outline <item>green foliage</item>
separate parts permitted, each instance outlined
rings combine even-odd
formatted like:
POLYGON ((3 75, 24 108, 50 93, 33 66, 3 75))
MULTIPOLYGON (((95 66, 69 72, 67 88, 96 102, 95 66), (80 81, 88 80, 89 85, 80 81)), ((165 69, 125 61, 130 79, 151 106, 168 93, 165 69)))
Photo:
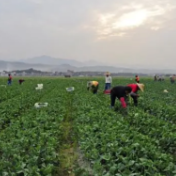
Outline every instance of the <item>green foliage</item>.
MULTIPOLYGON (((172 176, 176 175, 176 109, 175 104, 176 98, 175 85, 171 85, 168 81, 164 82, 154 82, 148 79, 142 80, 146 86, 146 91, 140 94, 139 103, 139 107, 134 107, 131 101, 128 110, 128 114, 124 116, 119 110, 115 111, 109 108, 110 104, 110 95, 103 95, 104 80, 100 78, 96 79, 101 84, 97 96, 86 90, 87 79, 53 79, 45 78, 41 79, 35 78, 27 78, 25 82, 21 87, 15 79, 13 85, 6 88, 0 87, 0 154, 0 175, 5 176, 13 175, 16 176, 40 176, 73 175, 72 165, 75 165, 75 175, 112 176, 172 176), (81 166, 76 160, 75 155, 69 157, 70 152, 74 152, 75 147, 79 147, 83 153, 85 162, 90 163, 91 168, 91 172, 81 166), (39 109, 34 108, 35 102, 48 102, 48 107, 39 109), (44 83, 44 90, 37 92, 34 87, 39 83, 44 83), (67 92, 65 88, 70 86, 75 87, 75 91, 71 93, 67 92), (168 90, 168 94, 163 93, 164 88, 168 90), (72 158, 69 162, 65 160, 72 158)), ((114 79, 113 85, 126 85, 133 82, 128 79, 114 79)), ((5 79, 0 79, 0 84, 4 84, 5 79)), ((121 105, 116 100, 116 107, 121 105)))

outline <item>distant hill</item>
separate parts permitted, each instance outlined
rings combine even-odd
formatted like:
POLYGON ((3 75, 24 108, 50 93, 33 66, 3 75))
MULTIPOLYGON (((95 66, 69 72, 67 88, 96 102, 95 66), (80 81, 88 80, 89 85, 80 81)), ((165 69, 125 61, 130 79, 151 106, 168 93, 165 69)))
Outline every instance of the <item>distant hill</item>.
POLYGON ((49 57, 46 57, 44 62, 39 63, 39 62, 41 58, 42 57, 40 57, 37 62, 34 58, 28 62, 32 62, 31 63, 17 62, 3 61, 2 59, 0 62, 0 71, 7 70, 5 71, 19 70, 23 70, 32 68, 36 70, 47 71, 49 71, 67 72, 67 70, 72 70, 76 72, 84 71, 97 72, 104 72, 108 71, 114 73, 134 73, 155 74, 171 74, 176 72, 176 70, 160 70, 142 69, 128 68, 108 66, 76 66, 69 64, 71 62, 75 64, 79 63, 78 61, 66 60, 66 63, 64 60, 58 61, 54 60, 56 59, 51 59, 50 64, 45 64, 45 62, 48 62, 49 57), (60 62, 65 63, 59 65, 60 62), (34 62, 36 62, 37 63, 32 63, 34 62))
POLYGON ((42 64, 40 63, 47 65, 57 65, 68 64, 76 67, 89 66, 106 65, 104 64, 96 61, 90 60, 82 62, 74 60, 68 59, 56 58, 48 56, 43 55, 43 56, 36 57, 32 58, 19 60, 19 62, 29 63, 30 64, 42 64))
POLYGON ((58 65, 67 64, 75 66, 82 66, 83 64, 84 63, 75 60, 65 59, 56 58, 48 56, 44 56, 46 55, 27 59, 23 60, 19 60, 22 62, 32 64, 42 64, 40 63, 47 65, 58 65))
POLYGON ((21 62, 16 62, 4 61, 0 60, 0 71, 4 70, 9 71, 19 69, 17 70, 22 70, 32 68, 39 70, 46 71, 50 71, 52 68, 52 66, 41 64, 29 64, 21 62))

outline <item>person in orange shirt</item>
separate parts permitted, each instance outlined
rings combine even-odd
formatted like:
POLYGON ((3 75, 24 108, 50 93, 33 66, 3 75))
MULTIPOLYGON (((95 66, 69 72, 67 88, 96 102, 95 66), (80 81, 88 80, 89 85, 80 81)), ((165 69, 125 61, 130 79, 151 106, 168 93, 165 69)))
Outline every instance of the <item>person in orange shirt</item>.
POLYGON ((97 94, 99 86, 99 82, 95 81, 91 81, 87 82, 87 90, 89 90, 93 92, 93 94, 97 94))
POLYGON ((135 79, 137 83, 140 83, 140 79, 138 75, 136 75, 135 79))

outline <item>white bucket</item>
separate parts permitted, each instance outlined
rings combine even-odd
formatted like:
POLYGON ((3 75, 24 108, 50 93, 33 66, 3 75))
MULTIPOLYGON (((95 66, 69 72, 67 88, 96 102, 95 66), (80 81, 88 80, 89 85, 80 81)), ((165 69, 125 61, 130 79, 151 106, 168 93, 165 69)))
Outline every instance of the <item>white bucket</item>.
POLYGON ((38 89, 39 88, 43 88, 43 84, 37 84, 38 89))
POLYGON ((46 102, 44 103, 35 103, 34 107, 37 108, 47 107, 48 105, 48 103, 46 102))
POLYGON ((73 87, 69 87, 65 89, 67 90, 65 91, 70 92, 72 92, 76 89, 73 87))
POLYGON ((38 87, 43 87, 43 84, 37 84, 38 87))
POLYGON ((168 91, 166 89, 162 92, 167 93, 168 93, 168 91))
POLYGON ((38 90, 42 90, 44 88, 42 87, 37 87, 34 89, 38 90))

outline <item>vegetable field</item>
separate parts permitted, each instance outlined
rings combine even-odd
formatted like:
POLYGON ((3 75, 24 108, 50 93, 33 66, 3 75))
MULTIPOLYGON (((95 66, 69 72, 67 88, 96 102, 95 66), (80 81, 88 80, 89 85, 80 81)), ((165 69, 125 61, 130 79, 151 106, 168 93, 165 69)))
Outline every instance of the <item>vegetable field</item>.
MULTIPOLYGON (((104 83, 104 78, 93 79, 99 81, 100 87, 98 94, 94 95, 86 89, 88 78, 27 78, 23 85, 19 85, 16 78, 13 82, 12 86, 0 87, 0 175, 5 176, 176 176, 176 85, 170 84, 169 80, 162 82, 155 82, 149 79, 144 79, 140 81, 145 84, 146 88, 144 93, 140 93, 139 103, 139 107, 134 107, 132 102, 128 108, 128 115, 124 116, 121 112, 110 109, 110 95, 103 95, 104 83), (33 106, 37 102, 48 102, 48 107, 37 109, 33 106), (36 85, 42 83, 44 86, 43 90, 35 90, 36 85), (75 87, 75 92, 67 92, 65 87, 75 87), (168 90, 168 93, 163 93, 164 88, 168 90)), ((134 82, 130 79, 114 78, 113 85, 126 85, 134 82)), ((6 85, 6 78, 0 78, 0 85, 6 85)), ((116 107, 121 105, 116 100, 116 107)))

